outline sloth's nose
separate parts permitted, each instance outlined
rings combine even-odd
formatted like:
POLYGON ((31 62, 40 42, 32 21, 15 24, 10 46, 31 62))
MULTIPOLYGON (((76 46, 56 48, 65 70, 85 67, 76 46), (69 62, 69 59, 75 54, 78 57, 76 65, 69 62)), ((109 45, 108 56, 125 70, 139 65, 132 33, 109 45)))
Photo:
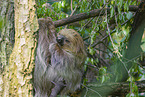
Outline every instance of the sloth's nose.
POLYGON ((64 36, 63 35, 59 35, 56 40, 60 46, 63 46, 64 44, 64 36))

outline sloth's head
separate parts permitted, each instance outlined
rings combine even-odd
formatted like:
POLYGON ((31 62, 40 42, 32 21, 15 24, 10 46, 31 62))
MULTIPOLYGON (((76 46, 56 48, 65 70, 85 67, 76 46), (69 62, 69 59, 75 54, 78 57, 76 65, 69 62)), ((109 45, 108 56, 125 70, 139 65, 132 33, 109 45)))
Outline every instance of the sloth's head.
POLYGON ((57 42, 63 50, 74 53, 75 54, 79 54, 77 53, 83 54, 87 53, 85 52, 85 48, 83 40, 79 34, 79 33, 72 29, 64 29, 62 30, 58 33, 57 37, 56 41, 57 39, 57 42))

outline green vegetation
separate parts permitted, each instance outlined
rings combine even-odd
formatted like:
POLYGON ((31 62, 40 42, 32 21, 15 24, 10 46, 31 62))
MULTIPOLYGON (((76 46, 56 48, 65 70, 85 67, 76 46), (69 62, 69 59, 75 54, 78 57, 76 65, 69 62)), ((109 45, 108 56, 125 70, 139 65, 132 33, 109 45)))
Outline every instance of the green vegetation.
MULTIPOLYGON (((134 96, 134 97, 138 97, 138 89, 135 83, 135 81, 139 81, 144 80, 145 72, 141 63, 143 60, 145 56, 144 51, 145 53, 145 37, 143 37, 144 33, 143 33, 141 41, 142 42, 141 46, 141 50, 140 52, 137 48, 137 51, 135 51, 135 47, 137 47, 136 43, 141 43, 139 42, 135 42, 135 40, 140 38, 134 38, 130 37, 130 33, 132 29, 131 24, 133 23, 134 17, 135 12, 129 10, 129 5, 135 5, 137 6, 141 3, 136 1, 138 0, 36 0, 37 6, 36 4, 38 18, 41 18, 50 17, 55 21, 62 19, 81 13, 88 13, 89 15, 89 11, 96 9, 110 8, 110 11, 106 11, 98 16, 87 19, 82 21, 76 22, 76 24, 70 24, 66 27, 69 28, 74 29, 80 33, 83 38, 85 42, 88 53, 88 57, 85 64, 85 70, 86 74, 88 73, 88 77, 86 76, 84 79, 84 85, 90 85, 89 80, 92 80, 89 78, 89 71, 93 72, 93 81, 90 82, 104 83, 111 82, 129 81, 130 83, 130 91, 127 95, 127 97, 134 96), (115 7, 117 7, 116 11, 115 12, 115 7), (134 44, 134 47, 131 45, 132 44, 134 44), (121 9, 124 8, 124 10, 121 9)), ((60 27, 56 29, 59 30, 65 27, 64 25, 63 27, 60 27)), ((90 88, 96 91, 93 86, 93 88, 90 88)), ((143 30, 139 30, 140 32, 143 30)), ((136 36, 139 34, 135 34, 136 36)))

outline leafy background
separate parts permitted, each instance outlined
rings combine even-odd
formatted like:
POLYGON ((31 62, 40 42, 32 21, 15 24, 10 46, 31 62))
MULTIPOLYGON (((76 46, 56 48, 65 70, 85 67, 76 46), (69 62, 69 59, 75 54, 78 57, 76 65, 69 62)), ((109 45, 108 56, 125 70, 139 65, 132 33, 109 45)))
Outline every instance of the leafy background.
MULTIPOLYGON (((89 11, 96 9, 100 9, 109 7, 110 8, 110 12, 104 12, 102 17, 101 13, 99 16, 91 18, 81 21, 70 24, 66 26, 59 27, 58 26, 57 31, 66 27, 67 28, 76 29, 74 30, 78 31, 83 38, 85 42, 86 48, 88 52, 88 56, 87 58, 84 66, 85 70, 85 77, 83 80, 83 85, 89 85, 89 83, 95 82, 99 83, 114 82, 118 82, 120 77, 122 77, 123 76, 118 74, 120 74, 119 70, 115 68, 123 69, 118 65, 118 61, 120 61, 125 58, 124 57, 125 51, 127 49, 128 39, 129 41, 130 32, 132 28, 131 24, 133 23, 135 12, 130 12, 129 9, 129 5, 135 5, 139 6, 140 2, 139 0, 36 0, 37 15, 39 19, 40 18, 50 17, 55 21, 72 16, 73 15, 81 13, 89 13, 89 11), (117 11, 115 11, 115 6, 117 6, 117 11), (111 77, 114 75, 118 75, 117 77, 111 77), (121 10, 123 6, 124 10, 121 10)), ((135 81, 140 81, 145 79, 144 76, 145 72, 143 66, 140 65, 140 60, 141 62, 144 58, 144 54, 135 57, 131 59, 132 63, 132 67, 126 70, 129 74, 127 81, 131 82, 130 83, 131 90, 130 91, 127 95, 128 97, 142 95, 137 93, 138 89, 136 85, 135 86, 135 81)), ((145 51, 145 44, 142 44, 142 47, 144 53, 145 51)), ((145 39, 143 36, 142 41, 143 43, 145 39)), ((141 94, 144 95, 145 97, 145 94, 141 94)), ((92 94, 87 94, 90 95, 92 94)))

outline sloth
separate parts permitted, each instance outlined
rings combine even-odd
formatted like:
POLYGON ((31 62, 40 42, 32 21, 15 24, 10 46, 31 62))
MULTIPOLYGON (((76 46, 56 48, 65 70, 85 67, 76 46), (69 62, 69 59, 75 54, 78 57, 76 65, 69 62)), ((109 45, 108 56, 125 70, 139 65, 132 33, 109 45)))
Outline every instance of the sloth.
POLYGON ((87 55, 86 52, 83 40, 79 34, 79 33, 72 29, 64 29, 62 30, 56 35, 55 27, 53 23, 51 18, 43 19, 42 18, 38 20, 39 24, 39 33, 38 44, 36 54, 35 66, 34 75, 34 81, 35 97, 56 97, 58 93, 59 94, 66 95, 64 94, 72 93, 76 90, 80 88, 81 81, 83 73, 83 65, 87 55))

